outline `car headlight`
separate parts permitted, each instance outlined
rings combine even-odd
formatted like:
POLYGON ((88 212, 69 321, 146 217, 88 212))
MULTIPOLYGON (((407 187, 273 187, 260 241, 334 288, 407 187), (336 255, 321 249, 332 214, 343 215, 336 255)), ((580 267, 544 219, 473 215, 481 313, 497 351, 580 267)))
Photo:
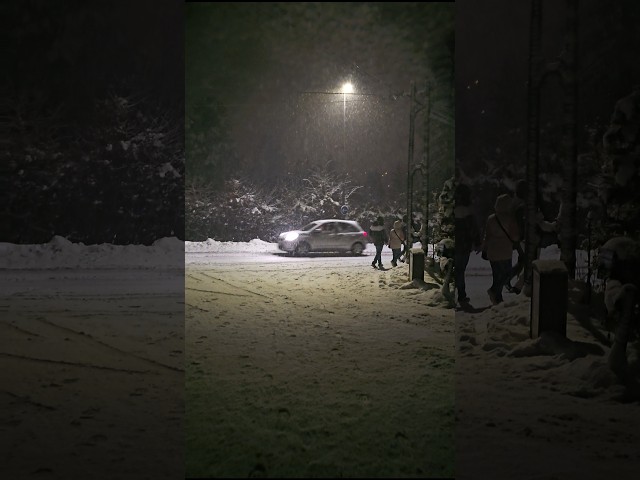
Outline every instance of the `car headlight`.
POLYGON ((290 232, 285 235, 284 238, 287 241, 292 241, 296 240, 299 236, 299 234, 294 232, 290 232))

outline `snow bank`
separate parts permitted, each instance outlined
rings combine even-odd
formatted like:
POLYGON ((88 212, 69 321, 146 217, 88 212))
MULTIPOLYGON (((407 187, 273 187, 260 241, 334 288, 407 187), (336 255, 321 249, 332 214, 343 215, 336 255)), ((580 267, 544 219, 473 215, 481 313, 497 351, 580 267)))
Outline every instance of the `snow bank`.
POLYGON ((272 243, 257 239, 253 239, 248 242, 230 242, 217 241, 210 238, 202 242, 197 242, 185 241, 185 253, 271 253, 280 251, 277 246, 277 243, 272 243))
MULTIPOLYGON (((567 319, 567 337, 552 332, 544 332, 536 339, 530 339, 529 312, 531 299, 522 295, 510 296, 505 302, 472 315, 458 315, 456 319, 458 326, 458 348, 460 357, 468 359, 482 357, 495 366, 490 371, 510 371, 520 377, 535 377, 535 388, 552 388, 565 394, 586 398, 601 396, 605 399, 618 398, 623 389, 606 364, 610 348, 600 343, 570 312, 567 319)), ((631 363, 637 360, 632 356, 631 363)))
POLYGON ((20 245, 5 243, 0 243, 0 269, 26 269, 105 268, 184 268, 184 242, 175 237, 171 237, 159 239, 151 246, 139 245, 114 245, 110 244, 88 245, 81 243, 73 243, 61 236, 54 236, 48 244, 34 244, 20 245))

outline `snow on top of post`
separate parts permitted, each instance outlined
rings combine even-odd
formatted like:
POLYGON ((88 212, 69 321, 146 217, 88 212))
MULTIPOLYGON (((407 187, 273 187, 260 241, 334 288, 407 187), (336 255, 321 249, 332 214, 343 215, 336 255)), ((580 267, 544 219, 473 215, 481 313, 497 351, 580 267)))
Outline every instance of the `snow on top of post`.
POLYGON ((560 260, 537 260, 532 263, 534 269, 541 273, 547 273, 545 274, 556 273, 567 273, 567 269, 565 264, 560 260))

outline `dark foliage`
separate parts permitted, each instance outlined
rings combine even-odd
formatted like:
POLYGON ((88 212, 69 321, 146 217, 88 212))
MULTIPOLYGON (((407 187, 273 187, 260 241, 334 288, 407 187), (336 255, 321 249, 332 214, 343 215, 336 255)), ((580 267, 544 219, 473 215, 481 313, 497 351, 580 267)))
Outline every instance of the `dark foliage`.
POLYGON ((182 26, 174 20, 180 16, 181 3, 124 2, 89 4, 68 1, 61 5, 35 0, 2 4, 3 45, 11 45, 5 65, 7 74, 2 79, 2 90, 6 92, 2 118, 2 190, 7 208, 0 241, 19 243, 44 243, 57 234, 73 241, 88 243, 147 244, 166 236, 184 237, 183 185, 184 167, 183 87, 182 26))
POLYGON ((377 216, 382 215, 389 226, 402 216, 405 197, 399 196, 398 201, 382 204, 362 193, 362 189, 332 172, 327 166, 313 170, 307 178, 283 181, 278 186, 269 188, 258 186, 246 176, 240 176, 226 181, 222 188, 214 188, 208 183, 194 182, 186 187, 186 239, 190 241, 203 241, 209 238, 221 241, 246 241, 257 239, 274 242, 280 232, 299 228, 312 221, 324 218, 344 218, 357 220, 366 230, 377 216), (340 207, 346 204, 349 209, 346 215, 341 214, 340 207))

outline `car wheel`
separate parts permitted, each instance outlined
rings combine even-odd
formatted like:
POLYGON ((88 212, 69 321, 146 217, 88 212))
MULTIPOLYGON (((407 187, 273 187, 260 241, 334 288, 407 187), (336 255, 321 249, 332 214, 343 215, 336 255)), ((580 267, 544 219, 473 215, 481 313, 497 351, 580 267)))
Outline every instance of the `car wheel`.
POLYGON ((355 255, 361 255, 364 249, 362 244, 360 243, 355 243, 352 247, 351 252, 355 255))
POLYGON ((305 255, 309 253, 310 251, 310 247, 308 243, 304 242, 300 242, 297 246, 296 249, 296 253, 299 255, 305 255))

